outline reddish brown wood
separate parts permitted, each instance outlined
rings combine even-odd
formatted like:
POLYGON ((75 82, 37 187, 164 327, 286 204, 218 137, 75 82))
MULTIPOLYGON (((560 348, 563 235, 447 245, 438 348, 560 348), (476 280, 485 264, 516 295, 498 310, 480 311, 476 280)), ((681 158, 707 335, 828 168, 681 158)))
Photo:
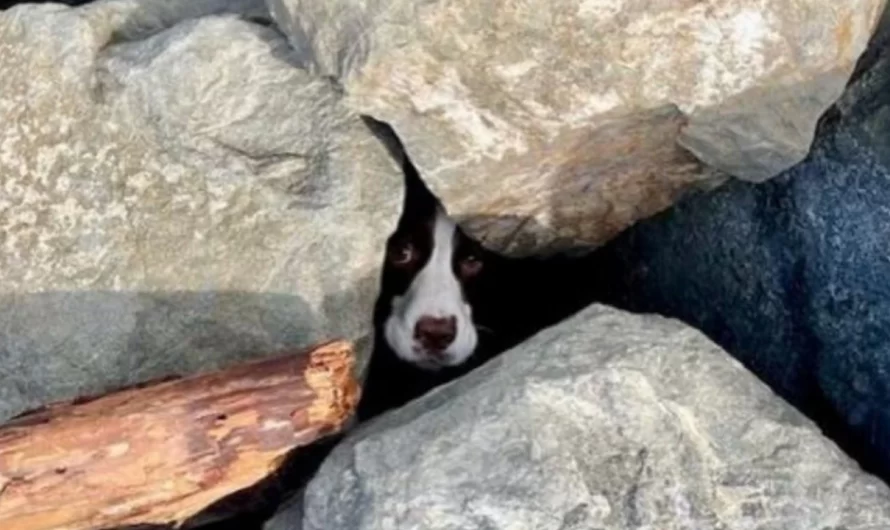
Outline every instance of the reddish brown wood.
POLYGON ((242 364, 225 370, 131 388, 99 397, 56 404, 22 416, 0 427, 0 530, 74 530, 148 524, 178 524, 232 493, 252 485, 275 472, 290 451, 343 428, 353 411, 361 391, 353 375, 354 355, 352 344, 337 340, 298 353, 242 364))

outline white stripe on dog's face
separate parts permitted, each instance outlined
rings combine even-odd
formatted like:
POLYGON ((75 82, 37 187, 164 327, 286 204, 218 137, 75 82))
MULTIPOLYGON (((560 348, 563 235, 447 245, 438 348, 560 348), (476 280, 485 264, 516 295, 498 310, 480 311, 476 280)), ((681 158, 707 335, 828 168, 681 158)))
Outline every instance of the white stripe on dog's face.
POLYGON ((472 319, 471 307, 465 302, 461 285, 453 270, 454 247, 456 224, 441 210, 437 213, 432 229, 432 249, 429 258, 416 275, 405 293, 393 299, 391 313, 385 324, 385 338, 396 354, 403 359, 424 368, 435 369, 445 366, 455 366, 464 362, 475 350, 478 338, 472 319), (453 318, 456 324, 454 340, 442 351, 431 351, 423 347, 415 334, 417 323, 423 317, 442 319, 453 318))

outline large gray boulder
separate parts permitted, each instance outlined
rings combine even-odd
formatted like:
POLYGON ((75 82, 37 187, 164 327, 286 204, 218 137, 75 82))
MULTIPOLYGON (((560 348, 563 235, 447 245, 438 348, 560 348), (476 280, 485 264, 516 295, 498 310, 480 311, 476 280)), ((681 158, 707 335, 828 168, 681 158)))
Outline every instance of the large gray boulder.
POLYGON ((337 336, 360 340, 366 334, 385 237, 397 218, 401 199, 401 174, 383 146, 342 102, 336 86, 299 68, 301 58, 269 24, 262 2, 164 2, 116 0, 73 9, 55 4, 20 5, 0 15, 0 420, 51 400, 102 391, 172 373, 188 373, 337 336))
POLYGON ((612 302, 635 311, 656 312, 683 320, 705 332, 790 402, 820 422, 833 438, 871 470, 890 482, 890 251, 890 37, 890 13, 889 9, 849 88, 824 119, 812 151, 805 161, 770 181, 756 185, 736 181, 712 193, 688 198, 663 214, 638 224, 599 250, 598 277, 616 289, 612 302))
POLYGON ((755 3, 745 0, 642 2, 622 0, 326 0, 266 0, 278 25, 288 36, 293 47, 312 59, 309 68, 338 80, 352 109, 392 123, 433 188, 456 214, 476 217, 470 228, 493 243, 511 250, 517 233, 527 236, 520 243, 542 245, 564 239, 599 244, 633 223, 669 206, 688 189, 721 181, 724 173, 749 180, 764 180, 800 161, 809 149, 817 119, 838 98, 874 27, 885 0, 768 0, 755 3))
MULTIPOLYGON (((890 527, 890 488, 863 472, 813 425, 702 334, 674 320, 629 314, 595 305, 555 327, 546 330, 464 378, 380 418, 355 433, 333 452, 306 490, 304 530, 348 529, 352 530, 577 529, 706 529, 811 530, 815 528, 875 529, 890 527)), ((301 526, 285 512, 266 526, 270 530, 293 530, 301 526)))

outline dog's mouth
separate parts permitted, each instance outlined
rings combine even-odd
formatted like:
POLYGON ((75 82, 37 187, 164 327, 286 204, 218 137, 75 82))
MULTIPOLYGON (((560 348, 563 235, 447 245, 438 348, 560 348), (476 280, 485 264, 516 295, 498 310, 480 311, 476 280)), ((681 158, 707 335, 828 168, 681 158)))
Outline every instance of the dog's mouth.
POLYGON ((415 355, 414 364, 422 369, 430 371, 437 371, 452 365, 452 355, 446 351, 434 350, 429 350, 419 345, 414 345, 412 348, 415 355))
POLYGON ((416 366, 422 370, 429 372, 437 372, 442 370, 448 367, 448 365, 434 360, 425 359, 421 359, 414 362, 415 366, 416 366))

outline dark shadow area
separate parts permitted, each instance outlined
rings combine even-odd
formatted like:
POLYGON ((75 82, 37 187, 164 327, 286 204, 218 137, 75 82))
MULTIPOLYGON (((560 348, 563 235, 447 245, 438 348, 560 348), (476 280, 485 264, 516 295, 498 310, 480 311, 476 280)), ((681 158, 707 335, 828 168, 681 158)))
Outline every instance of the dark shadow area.
POLYGON ((0 10, 5 10, 19 4, 28 4, 32 3, 36 4, 47 3, 55 3, 64 4, 70 6, 78 6, 90 3, 94 0, 0 0, 0 10))

